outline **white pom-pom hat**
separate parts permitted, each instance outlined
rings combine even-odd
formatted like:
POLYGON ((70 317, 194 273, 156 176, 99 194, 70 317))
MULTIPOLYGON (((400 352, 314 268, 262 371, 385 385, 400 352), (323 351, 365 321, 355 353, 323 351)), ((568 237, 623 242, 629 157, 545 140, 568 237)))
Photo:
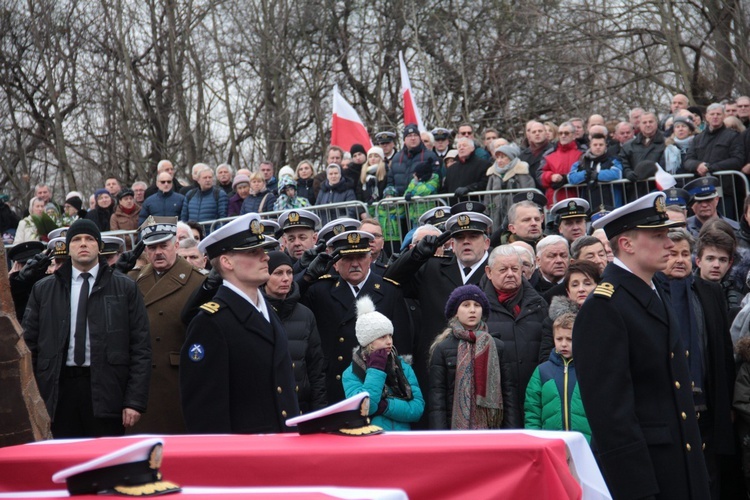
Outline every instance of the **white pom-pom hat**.
POLYGON ((360 346, 365 347, 377 339, 385 335, 393 334, 393 326, 390 320, 384 315, 376 311, 375 305, 369 296, 365 295, 357 300, 357 319, 355 329, 358 342, 360 346))

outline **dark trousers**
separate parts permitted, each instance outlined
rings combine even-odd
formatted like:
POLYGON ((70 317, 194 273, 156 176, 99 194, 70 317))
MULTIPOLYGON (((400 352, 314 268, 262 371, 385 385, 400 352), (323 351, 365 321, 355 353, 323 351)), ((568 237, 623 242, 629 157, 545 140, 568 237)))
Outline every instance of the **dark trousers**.
POLYGON ((91 389, 90 369, 83 367, 70 367, 64 366, 61 371, 58 401, 51 429, 54 438, 74 438, 112 436, 120 436, 124 434, 124 430, 121 417, 115 418, 98 418, 94 416, 91 389))

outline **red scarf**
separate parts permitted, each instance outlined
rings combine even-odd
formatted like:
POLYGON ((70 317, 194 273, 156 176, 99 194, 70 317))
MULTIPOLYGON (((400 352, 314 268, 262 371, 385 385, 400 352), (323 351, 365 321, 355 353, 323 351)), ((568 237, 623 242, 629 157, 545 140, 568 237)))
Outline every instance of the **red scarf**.
MULTIPOLYGON (((506 306, 515 299, 519 292, 520 288, 510 292, 498 291, 497 292, 498 301, 502 304, 506 306)), ((520 304, 515 304, 517 305, 513 306, 511 311, 516 318, 521 311, 520 304)))
POLYGON ((130 209, 126 209, 124 206, 120 205, 119 207, 123 213, 129 215, 133 213, 139 208, 137 204, 133 205, 130 209))

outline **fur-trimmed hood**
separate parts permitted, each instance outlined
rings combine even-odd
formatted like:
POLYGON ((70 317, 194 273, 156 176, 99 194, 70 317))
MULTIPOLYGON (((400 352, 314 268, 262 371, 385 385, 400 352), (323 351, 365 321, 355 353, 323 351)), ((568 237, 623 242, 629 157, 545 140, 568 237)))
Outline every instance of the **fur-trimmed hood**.
POLYGON ((499 174, 494 163, 488 167, 486 172, 486 176, 498 175, 502 175, 503 181, 507 181, 516 175, 529 175, 529 164, 526 162, 518 160, 514 160, 515 164, 510 163, 512 166, 506 171, 502 174, 499 174))
POLYGON ((577 302, 571 300, 566 296, 554 296, 549 307, 549 316, 553 322, 559 317, 567 313, 577 315, 580 309, 577 302))
POLYGON ((742 360, 745 361, 750 362, 750 336, 746 336, 739 339, 735 347, 735 351, 742 360))

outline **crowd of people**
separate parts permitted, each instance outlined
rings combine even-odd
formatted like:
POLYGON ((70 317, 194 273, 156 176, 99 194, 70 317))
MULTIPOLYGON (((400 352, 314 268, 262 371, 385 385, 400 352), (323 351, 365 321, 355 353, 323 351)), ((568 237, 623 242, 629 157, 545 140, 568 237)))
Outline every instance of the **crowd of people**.
POLYGON ((313 161, 304 160, 294 169, 262 162, 256 171, 194 164, 191 185, 182 185, 168 159, 157 163, 153 185, 137 181, 129 189, 110 177, 82 209, 83 194, 69 193, 60 207, 45 184, 38 185, 26 217, 8 216, 7 199, 0 211, 11 260, 10 286, 55 438, 148 433, 260 433, 289 431, 285 421, 367 391, 371 422, 388 430, 521 428, 578 431, 587 437, 614 498, 740 498, 750 480, 750 384, 748 380, 750 313, 750 199, 743 183, 728 182, 727 171, 750 174, 750 97, 697 109, 678 93, 664 116, 634 108, 626 122, 607 122, 599 114, 558 124, 529 121, 522 144, 510 143, 489 127, 478 141, 470 124, 424 132, 407 123, 399 150, 395 132, 375 133, 374 146, 330 147, 318 174, 313 161), (672 174, 694 174, 680 185, 659 192, 652 177, 660 169, 672 174), (384 207, 377 202, 391 197, 405 204, 384 207), (442 193, 449 204, 420 198, 442 193), (124 230, 134 239, 107 234, 124 230))

